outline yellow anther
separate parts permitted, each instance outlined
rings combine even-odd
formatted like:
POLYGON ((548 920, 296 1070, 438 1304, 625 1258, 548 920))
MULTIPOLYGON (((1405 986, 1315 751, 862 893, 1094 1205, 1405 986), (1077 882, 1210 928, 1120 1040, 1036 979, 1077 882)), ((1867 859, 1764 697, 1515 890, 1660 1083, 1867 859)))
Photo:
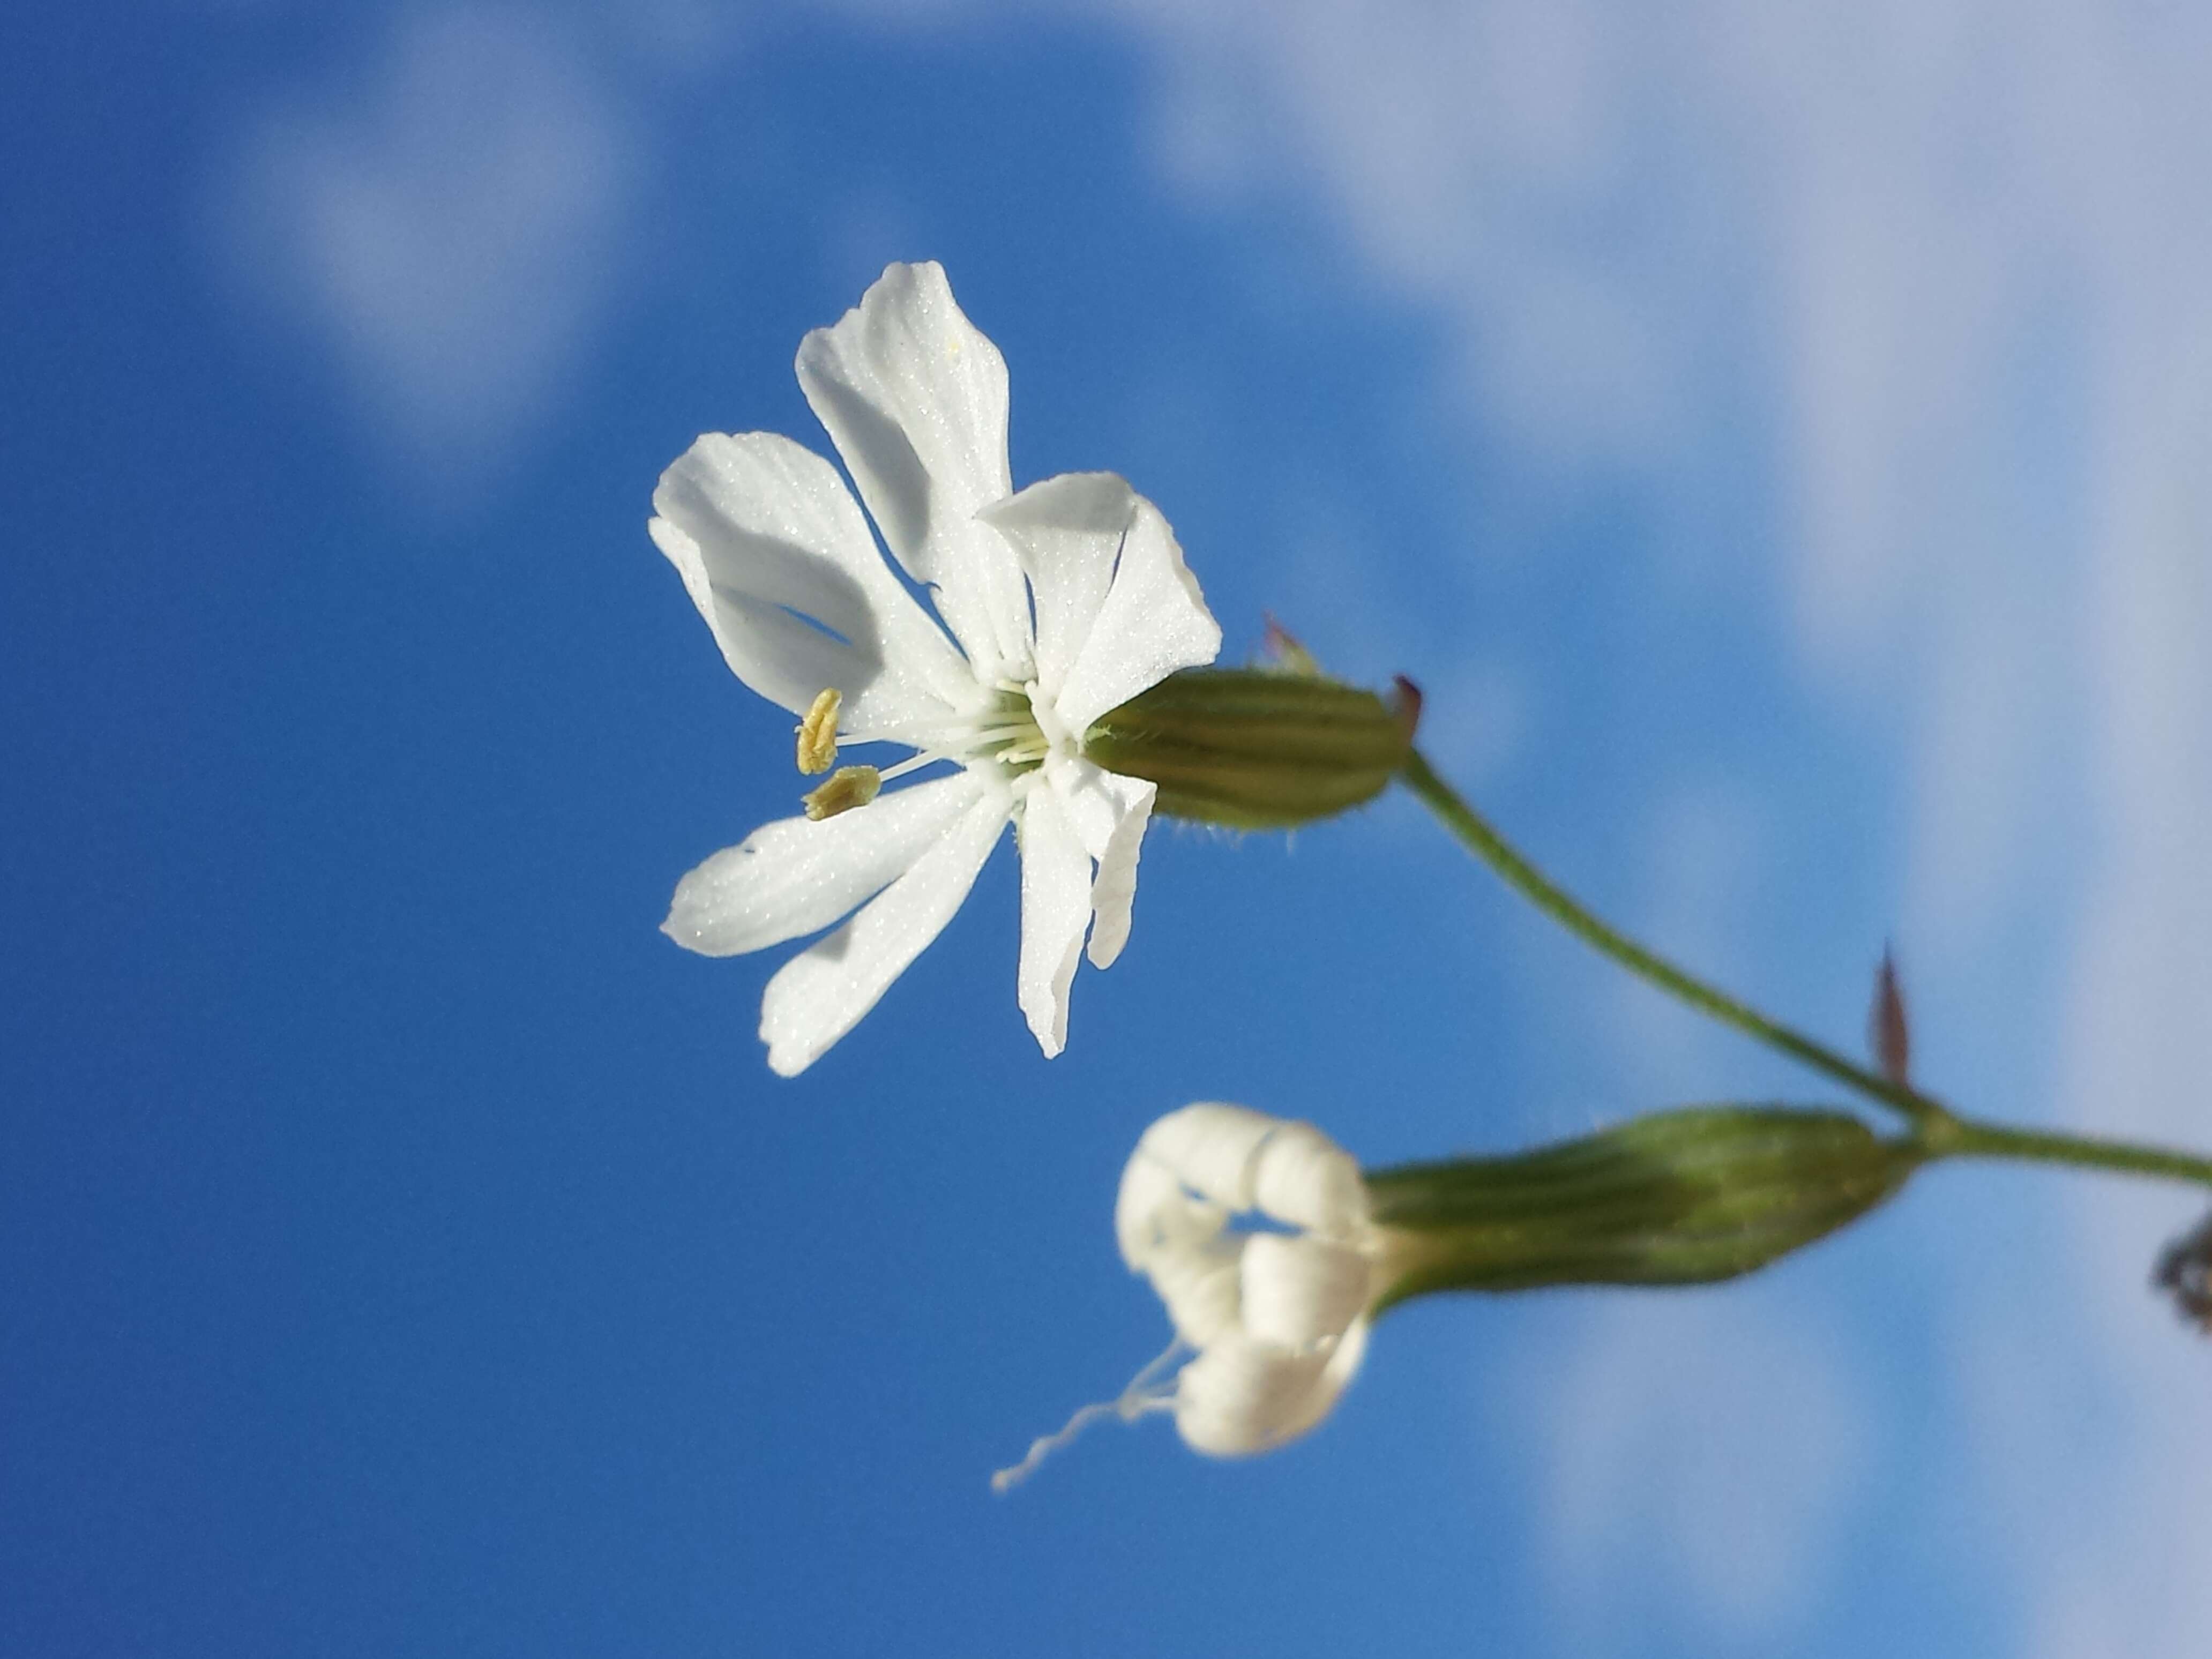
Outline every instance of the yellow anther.
POLYGON ((881 785, 881 774, 876 767, 866 765, 839 768, 826 782, 802 797, 807 818, 818 822, 866 805, 876 799, 881 785))
POLYGON ((842 693, 834 687, 819 692, 797 729, 796 758, 798 769, 804 775, 817 775, 830 770, 837 758, 836 727, 842 704, 842 693))

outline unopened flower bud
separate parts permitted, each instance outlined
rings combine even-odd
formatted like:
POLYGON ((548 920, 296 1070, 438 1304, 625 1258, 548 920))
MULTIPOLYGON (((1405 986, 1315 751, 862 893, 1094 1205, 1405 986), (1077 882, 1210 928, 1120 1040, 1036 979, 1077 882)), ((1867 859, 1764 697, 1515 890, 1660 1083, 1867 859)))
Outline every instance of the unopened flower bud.
POLYGON ((1174 673, 1092 722, 1081 740, 1084 757, 1109 770, 1154 782, 1158 787, 1155 811, 1242 830, 1288 828, 1326 817, 1370 799, 1385 787, 1409 755, 1420 706, 1419 690, 1401 678, 1389 697, 1312 674, 1277 670, 1203 668, 1174 673))
POLYGON ((2162 1254, 2154 1275, 2154 1284, 2171 1296, 2179 1313, 2208 1334, 2212 1334, 2212 1216, 2209 1216, 2189 1232, 2171 1243, 2162 1254))

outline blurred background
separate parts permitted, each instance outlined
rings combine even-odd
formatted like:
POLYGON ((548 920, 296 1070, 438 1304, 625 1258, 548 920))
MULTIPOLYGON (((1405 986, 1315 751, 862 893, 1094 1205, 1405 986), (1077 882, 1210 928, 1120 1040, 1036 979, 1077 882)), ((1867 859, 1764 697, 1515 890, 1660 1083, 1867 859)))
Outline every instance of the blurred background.
POLYGON ((855 1032, 797 1082, 774 1079, 753 1035, 769 957, 704 962, 655 933, 678 876, 791 804, 790 722, 734 682, 643 527, 656 476, 702 430, 775 429, 823 449, 790 362, 893 258, 934 258, 1012 365, 1014 477, 1118 469, 1167 512, 1240 660, 1272 611, 1345 676, 1419 680, 1438 764, 1598 908, 1832 1041, 1855 1047, 1884 941, 1900 953, 1924 1084, 1987 1115, 2212 1143, 2212 11, 2152 0, 1831 4, 1073 0, 1056 4, 82 3, 0 21, 0 1650, 20 1655, 1717 1654, 2191 1655, 2212 1622, 2212 1352, 2148 1289, 2155 1251, 2202 1209, 2186 1192, 2014 1169, 1936 1170, 1864 1227, 1734 1287, 1422 1303, 1389 1319, 1343 1406, 1311 1438, 1255 1463, 1208 1464, 1160 1424, 1097 1430, 1004 1501, 986 1476, 1159 1349, 1164 1316, 1115 1258, 1108 1217, 1121 1161, 1154 1115, 1208 1097, 1314 1120, 1369 1163, 1520 1146, 1699 1098, 1833 1097, 1630 983, 1527 914, 1401 798, 1286 839, 1154 830, 1125 957, 1077 982, 1068 1054, 1045 1063, 1014 1009, 1015 861, 1003 845, 961 915, 855 1032))

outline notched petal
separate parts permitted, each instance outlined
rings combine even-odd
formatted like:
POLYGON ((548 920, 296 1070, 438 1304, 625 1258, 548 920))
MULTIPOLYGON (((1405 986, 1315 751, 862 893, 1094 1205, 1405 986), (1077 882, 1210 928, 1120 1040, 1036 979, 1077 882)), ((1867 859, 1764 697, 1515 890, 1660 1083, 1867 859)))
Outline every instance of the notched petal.
POLYGON ((913 786, 881 799, 866 810, 818 823, 795 817, 757 829, 742 844, 719 852, 686 874, 678 884, 662 931, 686 949, 716 957, 750 952, 826 927, 906 872, 982 797, 982 786, 963 774, 913 786))
POLYGON ((759 693, 803 714, 826 687, 838 687, 846 698, 846 730, 891 736, 902 726, 930 724, 975 700, 973 676, 951 643, 885 565, 850 494, 827 460, 775 434, 704 434, 664 473, 655 491, 652 538, 677 568, 737 677, 759 693))
POLYGON ((1077 653, 1054 701, 1058 716, 1071 731, 1084 732, 1098 718, 1178 670, 1211 663, 1219 653, 1222 635, 1166 521, 1152 503, 1138 496, 1121 545, 1112 584, 1077 653))
POLYGON ((830 434, 894 556, 916 580, 934 588, 939 610, 983 679, 1027 677, 1030 665, 1029 611, 1018 561, 1005 538, 976 520, 977 512, 1011 493, 1006 444, 1008 393, 1006 365, 996 348, 959 311, 940 266, 893 264, 837 325, 807 335, 795 364, 802 390, 830 434))
POLYGON ((1036 634, 1036 663, 1040 687, 1048 699, 1057 699, 1110 589, 1116 562, 1138 499, 1124 480, 1111 473, 1060 474, 983 509, 980 516, 1017 549, 1030 587, 1036 634))
MULTIPOLYGON (((760 1035, 769 1047, 769 1064, 780 1075, 793 1076, 806 1068, 864 1016, 911 962, 941 932, 968 893, 1007 822, 1006 802, 988 793, 971 805, 900 878, 837 930, 793 958, 771 980, 764 995, 760 1035)), ((849 820, 840 818, 814 828, 825 829, 849 820)))
POLYGON ((1066 1039, 1069 993, 1091 915, 1091 863, 1050 787, 1032 787, 1021 810, 1019 833, 1021 863, 1021 938, 1018 977, 1018 1000, 1044 1054, 1049 1059, 1062 1051, 1066 1039))

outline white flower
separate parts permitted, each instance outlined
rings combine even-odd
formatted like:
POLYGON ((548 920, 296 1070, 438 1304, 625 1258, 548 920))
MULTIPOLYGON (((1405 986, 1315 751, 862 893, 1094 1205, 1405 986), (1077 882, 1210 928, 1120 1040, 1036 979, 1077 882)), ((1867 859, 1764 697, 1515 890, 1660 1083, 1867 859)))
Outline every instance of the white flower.
POLYGON ((1115 1220, 1123 1260, 1153 1283, 1176 1328, 1176 1341, 1113 1401, 1082 1408, 1058 1434, 1036 1441, 1023 1462, 993 1477, 1003 1492, 1090 1422, 1109 1414, 1128 1421, 1155 1412, 1172 1412, 1183 1441, 1200 1453, 1228 1457, 1268 1451, 1310 1430, 1328 1413, 1360 1366, 1369 1331, 1370 1302, 1382 1284, 1366 1189, 1355 1161, 1318 1129, 1230 1104, 1196 1103, 1165 1115, 1149 1127, 1124 1170, 1115 1220))
POLYGON ((797 374, 894 558, 933 598, 942 629, 878 552, 860 507, 830 462, 776 434, 707 434, 664 474, 654 494, 652 538, 675 566, 738 678, 794 714, 836 708, 839 744, 896 743, 917 752, 881 778, 941 761, 959 770, 867 801, 878 775, 863 768, 827 794, 836 816, 776 821, 704 862, 681 881, 663 930, 687 948, 714 957, 752 951, 851 919, 788 963, 769 982, 760 1029, 773 1070, 796 1075, 852 1027, 956 912, 1006 823, 1016 824, 1022 866, 1018 1004, 1048 1056, 1064 1046, 1068 988, 1087 932, 1091 961, 1106 967, 1127 940, 1139 849, 1157 787, 1105 771, 1082 757, 1080 738, 1097 718, 1179 669, 1212 661, 1222 637, 1164 517, 1117 476, 1066 474, 1012 492, 1007 456, 1008 387, 1003 357, 960 312, 938 264, 893 264, 836 326, 808 334, 798 352, 797 374))

